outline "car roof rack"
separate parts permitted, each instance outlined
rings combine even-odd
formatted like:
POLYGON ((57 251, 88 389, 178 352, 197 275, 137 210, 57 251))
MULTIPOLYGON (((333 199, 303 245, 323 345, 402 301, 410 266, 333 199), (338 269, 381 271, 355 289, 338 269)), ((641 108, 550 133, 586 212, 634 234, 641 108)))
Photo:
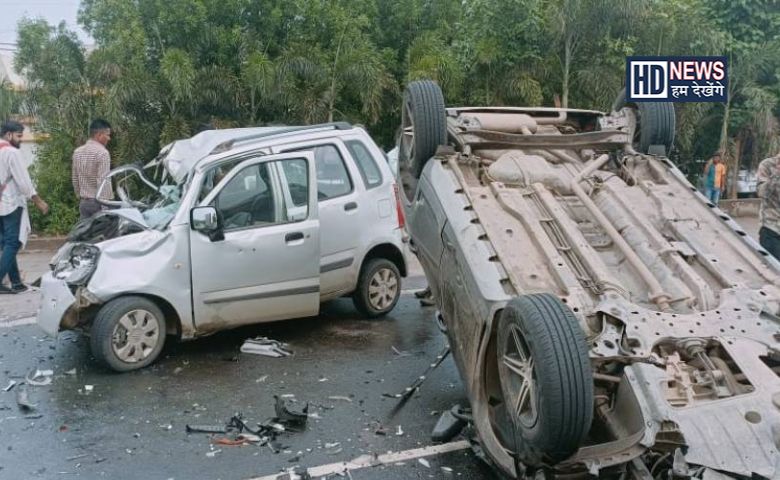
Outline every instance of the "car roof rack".
POLYGON ((212 150, 209 154, 223 153, 230 150, 238 144, 263 139, 281 136, 308 131, 343 130, 349 130, 353 128, 352 124, 342 121, 311 125, 299 126, 292 126, 271 131, 258 133, 234 138, 221 143, 212 150))

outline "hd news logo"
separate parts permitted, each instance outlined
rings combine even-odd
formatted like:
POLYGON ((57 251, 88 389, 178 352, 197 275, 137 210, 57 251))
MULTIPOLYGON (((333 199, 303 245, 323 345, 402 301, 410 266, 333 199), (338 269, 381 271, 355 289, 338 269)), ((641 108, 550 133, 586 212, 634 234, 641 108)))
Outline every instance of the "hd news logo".
POLYGON ((726 102, 728 89, 727 57, 718 56, 664 57, 645 57, 633 56, 627 58, 626 80, 627 90, 627 101, 640 102, 644 101, 687 102, 726 102))

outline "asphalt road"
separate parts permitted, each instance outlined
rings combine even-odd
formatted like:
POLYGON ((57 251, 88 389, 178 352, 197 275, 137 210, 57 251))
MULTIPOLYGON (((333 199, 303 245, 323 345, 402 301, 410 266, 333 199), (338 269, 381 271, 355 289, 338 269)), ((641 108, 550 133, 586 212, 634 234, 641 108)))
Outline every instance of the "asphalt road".
MULTIPOLYGON (((442 410, 467 402, 454 363, 448 358, 408 403, 393 416, 396 400, 385 398, 381 394, 400 392, 423 371, 446 343, 433 320, 433 309, 421 307, 407 292, 389 317, 378 320, 361 319, 349 300, 330 302, 320 317, 244 328, 188 343, 167 345, 161 360, 141 371, 115 375, 93 365, 85 338, 69 331, 55 340, 43 336, 35 325, 4 326, 0 321, 0 479, 126 478, 173 479, 238 479, 261 478, 298 465, 308 468, 347 461, 366 454, 407 451, 432 445, 430 434, 442 410), (212 446, 209 434, 186 434, 186 424, 222 424, 239 411, 250 424, 274 417, 274 395, 287 395, 293 408, 309 403, 311 417, 305 431, 279 436, 283 450, 276 454, 268 447, 248 446, 236 447, 212 446), (20 382, 30 370, 54 370, 51 386, 25 386, 36 409, 32 414, 23 414, 16 405, 17 386, 8 393, 1 390, 12 380, 20 382), (271 358, 238 353, 242 340, 261 335, 288 342, 295 355, 290 358, 271 358), (380 425, 386 434, 377 434, 380 425)), ((408 479, 431 478, 483 479, 495 477, 466 447, 449 453, 431 455, 353 471, 354 479, 408 479)), ((425 282, 418 277, 404 287, 419 288, 425 282)))

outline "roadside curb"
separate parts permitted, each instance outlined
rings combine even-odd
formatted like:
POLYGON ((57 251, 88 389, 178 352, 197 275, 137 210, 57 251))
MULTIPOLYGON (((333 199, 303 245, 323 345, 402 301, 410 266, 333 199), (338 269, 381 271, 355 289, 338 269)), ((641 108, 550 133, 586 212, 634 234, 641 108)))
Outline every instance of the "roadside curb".
POLYGON ((67 237, 61 237, 29 237, 26 248, 20 251, 20 254, 50 251, 56 251, 67 241, 67 237))

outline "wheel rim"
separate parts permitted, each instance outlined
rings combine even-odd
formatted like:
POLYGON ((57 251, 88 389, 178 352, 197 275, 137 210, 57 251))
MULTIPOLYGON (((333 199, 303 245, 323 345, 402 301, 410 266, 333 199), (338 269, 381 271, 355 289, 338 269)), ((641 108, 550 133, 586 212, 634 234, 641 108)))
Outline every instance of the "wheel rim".
POLYGON ((404 153, 403 157, 407 163, 407 167, 411 166, 413 160, 414 150, 414 123, 409 102, 407 100, 404 104, 402 115, 402 119, 401 140, 400 138, 401 148, 404 153))
POLYGON ((534 360, 521 331, 516 325, 509 325, 510 331, 504 346, 501 362, 503 377, 501 381, 505 383, 508 396, 505 400, 507 407, 512 417, 524 427, 529 428, 534 426, 538 418, 538 413, 536 395, 536 384, 534 370, 534 360))
POLYGON ((141 309, 136 309, 127 313, 120 318, 113 330, 111 344, 115 355, 122 361, 128 363, 137 363, 146 359, 152 354, 160 339, 160 323, 158 318, 151 312, 141 309))
POLYGON ((381 268, 371 278, 368 289, 368 296, 370 305, 377 310, 384 310, 392 304, 398 292, 398 280, 394 272, 388 268, 381 268))

